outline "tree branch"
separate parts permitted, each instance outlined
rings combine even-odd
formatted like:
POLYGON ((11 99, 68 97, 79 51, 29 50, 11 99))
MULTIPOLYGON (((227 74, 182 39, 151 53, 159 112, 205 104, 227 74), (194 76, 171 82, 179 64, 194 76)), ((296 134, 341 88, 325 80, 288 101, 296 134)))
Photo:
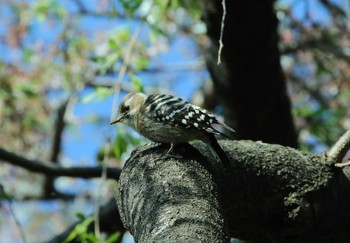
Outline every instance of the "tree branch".
POLYGON ((341 163, 342 160, 345 156, 347 152, 350 148, 350 130, 348 130, 333 146, 327 153, 327 164, 332 165, 341 163))
MULTIPOLYGON (((55 165, 50 162, 45 162, 37 160, 33 160, 23 157, 0 148, 0 159, 13 165, 21 167, 28 170, 32 172, 40 173, 45 175, 54 176, 62 176, 84 178, 96 178, 101 177, 102 172, 103 168, 101 167, 72 167, 66 168, 55 165)), ((118 180, 120 175, 121 170, 117 168, 107 168, 107 178, 118 180)))
POLYGON ((189 160, 195 163, 194 156, 201 156, 196 149, 188 149, 190 155, 179 160, 167 159, 163 160, 163 155, 159 153, 161 147, 165 152, 166 148, 159 146, 145 146, 137 151, 128 161, 123 170, 118 193, 116 197, 119 211, 125 226, 130 230, 134 237, 136 242, 227 242, 228 240, 225 231, 222 208, 216 193, 217 188, 209 172, 202 167, 197 167, 187 163, 189 160))
MULTIPOLYGON (((59 155, 61 151, 61 144, 63 132, 66 124, 65 121, 65 116, 68 104, 69 104, 70 98, 69 96, 65 101, 61 103, 57 110, 57 112, 54 126, 55 130, 54 131, 54 135, 52 139, 50 159, 49 159, 52 163, 57 164, 58 164, 59 159, 59 155)), ((58 194, 54 186, 54 182, 55 178, 51 176, 46 176, 45 182, 44 185, 43 195, 45 198, 49 198, 53 196, 54 194, 58 194)))
POLYGON ((194 144, 198 150, 179 147, 176 152, 181 156, 161 160, 168 148, 147 146, 137 149, 126 163, 120 178, 118 191, 116 197, 119 211, 123 222, 133 235, 136 241, 145 242, 169 242, 173 241, 190 242, 227 242, 227 236, 254 242, 346 242, 350 236, 350 232, 347 228, 350 222, 350 173, 346 172, 347 167, 342 170, 336 170, 324 163, 325 157, 321 154, 313 154, 282 146, 250 141, 219 141, 231 163, 231 170, 224 170, 220 164, 212 158, 203 144, 194 144))
POLYGON ((335 16, 333 17, 338 17, 343 18, 344 21, 345 19, 345 18, 347 15, 345 11, 341 8, 336 5, 336 4, 331 1, 327 0, 318 0, 335 16))

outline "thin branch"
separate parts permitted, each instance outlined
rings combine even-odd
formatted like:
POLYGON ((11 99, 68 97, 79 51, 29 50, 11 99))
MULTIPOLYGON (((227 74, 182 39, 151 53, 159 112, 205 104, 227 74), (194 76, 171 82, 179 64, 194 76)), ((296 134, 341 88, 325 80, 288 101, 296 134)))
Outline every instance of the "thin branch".
POLYGON ((338 163, 334 164, 335 167, 342 168, 348 166, 350 166, 350 161, 349 161, 342 163, 338 163))
POLYGON ((348 130, 333 146, 327 153, 327 162, 329 165, 333 165, 341 163, 342 160, 345 156, 347 152, 350 148, 350 130, 348 130))
POLYGON ((17 228, 20 234, 21 238, 23 242, 23 243, 27 243, 28 242, 23 228, 17 216, 14 211, 12 201, 7 202, 9 203, 8 208, 10 214, 14 220, 17 228))
MULTIPOLYGON (((66 100, 61 103, 57 110, 57 112, 54 126, 55 130, 54 131, 54 135, 52 139, 52 144, 51 152, 49 160, 53 163, 58 164, 59 159, 59 155, 61 151, 61 147, 63 132, 66 124, 65 121, 65 116, 68 104, 71 98, 69 96, 66 100)), ((46 177, 46 180, 45 180, 43 193, 45 197, 49 198, 51 195, 56 194, 56 191, 54 185, 54 179, 56 178, 50 177, 46 177)))
POLYGON ((336 56, 337 57, 348 62, 349 60, 349 55, 345 53, 343 49, 338 45, 334 44, 332 40, 333 38, 326 30, 322 30, 321 35, 320 37, 310 37, 307 39, 299 42, 295 45, 291 46, 287 46, 281 49, 281 55, 286 55, 295 53, 299 51, 306 50, 311 50, 313 51, 318 50, 325 53, 329 53, 336 56))
POLYGON ((102 165, 103 169, 101 174, 101 178, 100 182, 99 189, 97 192, 97 194, 95 204, 94 224, 94 230, 96 238, 100 240, 101 238, 100 224, 99 217, 100 201, 102 198, 101 192, 106 182, 106 177, 107 173, 106 168, 107 170, 107 165, 109 158, 108 154, 109 156, 111 145, 111 138, 109 138, 107 142, 105 147, 103 161, 102 165))
MULTIPOLYGON (((33 172, 44 174, 47 176, 62 176, 82 178, 98 178, 101 176, 103 169, 101 166, 97 167, 72 167, 66 168, 55 165, 50 162, 45 162, 37 160, 32 160, 18 155, 5 150, 5 149, 0 148, 0 159, 13 165, 18 166, 33 172)), ((113 179, 118 180, 120 175, 121 170, 117 168, 112 168, 108 167, 107 170, 107 179, 113 179)))
POLYGON ((7 201, 8 205, 8 211, 15 223, 20 235, 23 242, 26 243, 27 241, 25 233, 23 228, 13 208, 13 201, 11 197, 5 191, 4 187, 0 184, 0 198, 4 199, 7 201))
POLYGON ((120 84, 122 84, 123 79, 126 73, 129 62, 130 61, 133 48, 142 29, 144 22, 141 22, 138 26, 134 32, 132 37, 127 47, 125 52, 123 64, 120 70, 117 80, 115 84, 113 101, 110 122, 112 122, 114 118, 115 120, 117 109, 117 103, 119 95, 120 89, 120 84))
MULTIPOLYGON (((113 81, 107 82, 109 81, 102 82, 92 81, 88 81, 90 82, 86 82, 85 85, 86 87, 97 88, 112 88, 116 86, 111 82, 113 81)), ((127 83, 117 85, 119 86, 118 88, 123 91, 128 92, 134 91, 131 85, 127 83)))
POLYGON ((55 128, 52 144, 50 159, 50 161, 55 162, 53 163, 58 163, 58 159, 61 149, 62 135, 66 124, 65 121, 65 116, 68 104, 71 98, 69 96, 66 100, 61 103, 57 110, 57 112, 54 126, 55 128))
POLYGON ((345 18, 347 16, 346 12, 334 3, 332 1, 326 0, 318 0, 336 17, 345 18))
POLYGON ((222 0, 222 5, 223 11, 221 23, 221 28, 220 32, 219 45, 218 56, 217 65, 221 64, 221 53, 224 45, 223 44, 223 37, 224 27, 225 23, 224 25, 226 14, 226 4, 225 0, 222 0))

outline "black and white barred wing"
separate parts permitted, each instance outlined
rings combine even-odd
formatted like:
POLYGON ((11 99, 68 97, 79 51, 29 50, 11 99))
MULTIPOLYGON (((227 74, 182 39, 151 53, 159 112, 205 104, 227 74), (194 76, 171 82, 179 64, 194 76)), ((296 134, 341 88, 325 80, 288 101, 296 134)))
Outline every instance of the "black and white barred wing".
POLYGON ((150 95, 146 102, 146 112, 149 112, 149 114, 154 114, 154 118, 157 122, 170 123, 174 125, 175 127, 180 126, 188 129, 203 130, 209 133, 226 136, 213 127, 213 125, 218 125, 222 126, 228 130, 234 133, 234 130, 222 122, 218 120, 214 115, 208 113, 206 110, 199 107, 191 104, 185 101, 180 98, 169 95, 150 95))

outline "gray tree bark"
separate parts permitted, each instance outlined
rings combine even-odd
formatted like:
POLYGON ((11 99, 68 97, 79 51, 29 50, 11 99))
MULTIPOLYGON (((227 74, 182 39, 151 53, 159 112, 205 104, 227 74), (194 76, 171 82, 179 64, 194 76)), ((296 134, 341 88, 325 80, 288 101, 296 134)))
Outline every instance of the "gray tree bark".
POLYGON ((162 158, 168 149, 163 146, 155 146, 149 145, 135 150, 123 169, 116 197, 119 211, 123 222, 138 242, 227 242, 230 237, 257 242, 346 242, 350 237, 348 226, 350 222, 350 170, 346 167, 342 169, 329 164, 325 154, 312 154, 281 146, 249 141, 220 141, 231 162, 231 170, 226 170, 212 158, 206 146, 202 144, 195 144, 196 149, 187 147, 178 149, 176 155, 183 158, 162 158))
POLYGON ((120 177, 118 194, 116 198, 120 214, 126 228, 130 230, 137 242, 223 242, 228 240, 224 228, 223 208, 220 202, 217 185, 213 180, 214 176, 204 166, 200 166, 197 161, 200 155, 196 150, 192 149, 186 154, 186 158, 163 158, 164 154, 165 148, 147 146, 135 151, 126 164, 120 177))

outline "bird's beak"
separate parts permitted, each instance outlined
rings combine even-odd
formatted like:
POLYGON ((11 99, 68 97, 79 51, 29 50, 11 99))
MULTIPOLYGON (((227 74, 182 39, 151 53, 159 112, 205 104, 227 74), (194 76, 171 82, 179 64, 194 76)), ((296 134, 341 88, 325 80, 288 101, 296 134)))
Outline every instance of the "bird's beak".
POLYGON ((117 123, 122 121, 123 117, 124 116, 120 116, 118 117, 113 121, 110 122, 110 125, 117 123))

